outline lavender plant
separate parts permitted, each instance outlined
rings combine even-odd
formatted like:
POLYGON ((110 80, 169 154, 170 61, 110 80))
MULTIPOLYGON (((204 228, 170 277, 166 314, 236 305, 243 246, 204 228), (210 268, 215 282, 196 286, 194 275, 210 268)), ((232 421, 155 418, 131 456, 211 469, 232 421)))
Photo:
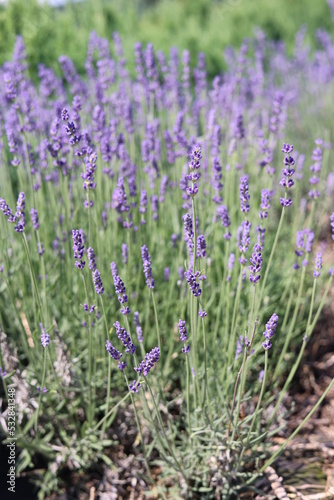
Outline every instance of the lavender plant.
MULTIPOLYGON (((189 52, 183 52, 181 65, 178 50, 173 48, 168 60, 151 46, 135 45, 136 77, 130 78, 119 37, 114 35, 113 53, 108 42, 93 34, 89 42, 85 78, 80 77, 69 58, 60 58, 63 80, 45 68, 36 87, 29 78, 23 42, 18 39, 12 60, 0 68, 0 77, 6 84, 0 88, 0 196, 0 327, 3 332, 0 362, 4 393, 18 378, 27 388, 18 420, 17 444, 21 450, 19 472, 34 464, 37 451, 45 456, 47 471, 39 493, 40 498, 60 488, 60 470, 64 468, 85 469, 100 461, 111 467, 110 447, 117 447, 112 430, 117 411, 132 407, 146 470, 145 487, 156 488, 162 498, 203 494, 225 497, 256 486, 258 476, 273 462, 269 449, 272 436, 279 432, 289 440, 280 411, 331 289, 334 256, 330 238, 334 238, 333 176, 327 132, 324 127, 321 141, 306 127, 298 134, 305 99, 312 103, 310 113, 321 117, 334 84, 329 57, 334 48, 330 41, 310 59, 302 59, 292 72, 298 53, 291 60, 279 46, 274 57, 269 46, 259 47, 254 40, 254 58, 248 44, 226 54, 230 71, 208 82, 203 53, 193 73, 194 87, 190 84, 189 52), (164 474, 157 482, 152 472, 153 462, 164 463, 164 474), (18 352, 15 368, 9 353, 18 352)), ((333 380, 318 405, 333 385, 333 380)))

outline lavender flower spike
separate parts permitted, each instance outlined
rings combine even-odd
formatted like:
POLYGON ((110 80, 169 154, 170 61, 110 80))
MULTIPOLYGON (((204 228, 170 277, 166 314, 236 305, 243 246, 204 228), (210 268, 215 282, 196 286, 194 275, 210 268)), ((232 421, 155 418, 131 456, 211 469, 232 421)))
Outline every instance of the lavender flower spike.
POLYGON ((14 230, 17 232, 23 232, 25 228, 25 194, 24 192, 20 192, 18 197, 16 211, 15 216, 16 226, 14 226, 14 230))
MULTIPOLYGON (((290 144, 283 143, 282 151, 285 155, 284 162, 285 168, 281 170, 284 177, 280 180, 280 185, 285 188, 286 191, 291 188, 294 184, 292 177, 295 171, 292 167, 295 163, 294 158, 290 154, 293 150, 293 145, 288 145, 290 144)), ((280 202, 283 207, 288 207, 292 205, 292 199, 288 198, 280 198, 280 202)))
POLYGON ((137 337, 138 342, 142 343, 143 341, 143 334, 141 324, 140 325, 139 313, 137 310, 134 314, 134 322, 136 327, 136 331, 137 337))
POLYGON ((75 259, 79 259, 75 262, 75 266, 80 269, 83 269, 85 265, 85 261, 81 260, 83 259, 84 250, 84 246, 81 233, 80 230, 72 230, 72 237, 74 245, 73 244, 74 257, 75 259))
POLYGON ((139 366, 134 368, 135 371, 141 375, 142 374, 145 378, 149 373, 152 368, 153 368, 154 364, 158 362, 160 357, 160 352, 159 347, 154 347, 150 352, 146 354, 144 359, 140 364, 139 366))
MULTIPOLYGON (((124 283, 120 277, 117 272, 113 275, 114 287, 115 285, 115 291, 118 296, 119 301, 121 305, 122 303, 121 314, 126 315, 130 313, 130 307, 123 305, 127 303, 128 298, 126 294, 126 289, 124 283)), ((116 268, 115 263, 111 263, 111 268, 116 268)))
POLYGON ((104 289, 100 274, 97 268, 95 270, 93 273, 93 279, 96 292, 98 295, 102 295, 104 293, 104 289))
POLYGON ((113 359, 118 360, 122 357, 122 353, 115 348, 109 340, 107 340, 106 343, 106 349, 113 359))
POLYGON ((260 275, 263 259, 262 261, 261 248, 258 244, 255 244, 254 246, 252 255, 250 259, 251 266, 249 266, 250 276, 249 278, 252 283, 255 284, 260 280, 260 275))
POLYGON ((114 327, 116 328, 116 333, 118 337, 119 338, 126 349, 126 353, 134 354, 136 350, 136 346, 132 343, 130 336, 126 330, 122 327, 121 326, 119 322, 118 321, 114 323, 114 327))
POLYGON ((180 339, 182 342, 186 342, 188 339, 187 331, 186 326, 186 322, 181 319, 179 319, 179 321, 178 326, 180 335, 180 339))
POLYGON ((266 350, 270 349, 272 346, 270 340, 274 335, 277 327, 278 319, 278 315, 274 313, 269 320, 266 325, 265 331, 263 334, 265 338, 265 340, 262 344, 263 348, 266 350))
POLYGON ((319 252, 318 252, 315 259, 315 266, 313 274, 314 278, 316 278, 320 277, 321 272, 320 272, 322 268, 322 254, 319 252))
POLYGON ((42 323, 40 323, 40 327, 42 332, 41 337, 41 343, 44 348, 45 348, 49 345, 50 341, 50 337, 48 333, 47 335, 45 328, 44 328, 42 323))
POLYGON ((34 230, 40 229, 38 228, 40 227, 39 224, 38 211, 36 209, 32 208, 30 211, 31 220, 33 225, 34 230))
POLYGON ((246 175, 240 178, 240 180, 239 193, 240 191, 240 207, 242 212, 247 213, 248 213, 250 208, 249 201, 250 199, 248 182, 249 178, 248 175, 246 175))
POLYGON ((146 283, 149 289, 154 289, 154 280, 152 276, 151 259, 151 258, 148 252, 148 248, 145 245, 141 247, 141 253, 143 264, 143 268, 146 280, 146 283))

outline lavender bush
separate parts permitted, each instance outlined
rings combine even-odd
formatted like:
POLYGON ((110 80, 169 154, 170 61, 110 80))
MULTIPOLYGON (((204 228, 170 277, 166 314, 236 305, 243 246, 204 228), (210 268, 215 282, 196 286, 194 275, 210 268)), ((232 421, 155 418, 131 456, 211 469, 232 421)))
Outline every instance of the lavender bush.
POLYGON ((274 48, 259 35, 251 44, 245 41, 239 52, 228 50, 224 56, 230 70, 208 82, 203 53, 191 76, 188 53, 172 48, 168 60, 150 44, 135 46, 136 78, 130 78, 119 37, 115 34, 112 52, 107 41, 91 34, 86 61, 86 78, 80 77, 69 57, 61 56, 62 80, 46 67, 40 67, 38 87, 30 82, 23 41, 18 38, 12 59, 1 67, 0 107, 1 193, 0 280, 1 373, 4 391, 18 379, 23 390, 18 417, 17 443, 21 451, 18 473, 33 465, 37 451, 45 457, 48 471, 39 482, 39 498, 59 489, 61 468, 84 469, 100 461, 111 467, 112 423, 118 408, 131 405, 138 430, 146 469, 145 486, 153 488, 152 459, 164 464, 164 473, 157 487, 161 497, 191 497, 195 492, 217 498, 254 487, 257 478, 277 457, 269 453, 272 435, 284 431, 284 400, 329 293, 333 275, 334 180, 326 106, 334 84, 333 61, 334 45, 325 33, 321 31, 322 48, 311 57, 300 39, 293 58, 288 58, 280 44, 274 48), (318 117, 319 131, 310 126, 310 117, 318 117), (149 442, 143 434, 146 428, 150 430, 149 442))

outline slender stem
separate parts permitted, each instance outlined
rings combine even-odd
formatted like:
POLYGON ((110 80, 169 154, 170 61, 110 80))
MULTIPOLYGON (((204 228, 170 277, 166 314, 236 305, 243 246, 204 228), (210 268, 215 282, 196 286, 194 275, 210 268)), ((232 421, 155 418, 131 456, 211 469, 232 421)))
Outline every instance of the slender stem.
POLYGON ((190 408, 190 373, 189 358, 187 354, 186 356, 186 360, 187 378, 187 385, 186 389, 187 393, 186 395, 187 405, 187 410, 188 428, 188 433, 191 440, 191 432, 192 434, 191 427, 190 408))
MULTIPOLYGON (((87 381, 89 389, 89 404, 88 419, 90 426, 92 423, 94 411, 93 405, 92 384, 92 361, 93 357, 92 336, 91 327, 89 317, 89 313, 87 313, 88 319, 88 336, 89 334, 88 341, 88 379, 87 381)), ((82 278, 86 297, 87 305, 89 305, 89 300, 87 287, 85 277, 82 269, 80 274, 82 278)))
POLYGON ((156 328, 158 340, 158 344, 160 352, 160 356, 162 357, 162 356, 161 335, 158 318, 156 302, 154 291, 153 289, 152 292, 152 296, 154 312, 155 318, 156 328))
POLYGON ((204 381, 204 390, 202 407, 204 408, 205 398, 209 409, 209 413, 211 422, 212 422, 212 418, 211 405, 208 393, 208 386, 207 365, 207 353, 206 332, 205 325, 204 316, 202 319, 203 338, 204 358, 204 368, 205 372, 204 381))
POLYGON ((248 434, 246 439, 246 443, 243 445, 241 453, 238 460, 237 467, 236 469, 238 470, 242 461, 244 454, 247 449, 251 437, 251 433, 255 423, 257 419, 257 417, 262 400, 266 383, 267 372, 268 366, 268 351, 266 348, 265 353, 265 363, 264 374, 262 382, 260 394, 250 427, 248 431, 248 434))
POLYGON ((271 251, 263 280, 260 292, 258 304, 258 310, 261 306, 261 303, 266 283, 269 273, 272 261, 276 248, 281 229, 283 224, 285 212, 285 208, 283 205, 278 227, 276 233, 274 242, 271 251))
POLYGON ((182 475, 184 479, 187 483, 188 485, 188 480, 178 460, 175 455, 174 451, 166 434, 166 432, 161 418, 160 411, 159 411, 157 406, 156 401, 151 388, 148 382, 147 381, 147 386, 150 392, 151 396, 155 409, 156 414, 158 418, 161 429, 163 433, 168 450, 174 460, 175 463, 179 471, 182 475))
POLYGON ((288 333, 286 336, 284 344, 274 371, 273 380, 276 380, 280 366, 283 360, 290 342, 291 337, 295 326, 298 315, 301 298, 303 287, 305 275, 305 271, 306 267, 304 266, 301 273, 299 287, 293 315, 289 328, 288 333))
POLYGON ((46 369, 46 348, 42 348, 44 349, 43 358, 43 365, 42 380, 39 397, 38 404, 36 411, 35 426, 35 432, 37 436, 38 428, 38 423, 39 413, 41 405, 41 398, 42 396, 45 379, 46 369))
POLYGON ((22 232, 22 237, 25 250, 28 260, 33 287, 35 290, 35 292, 38 304, 40 314, 40 318, 42 322, 43 320, 43 311, 40 297, 34 272, 33 269, 32 263, 28 246, 25 234, 23 233, 22 232))
MULTIPOLYGON (((104 434, 106 425, 109 406, 110 402, 111 382, 111 357, 109 354, 108 359, 108 371, 107 392, 107 396, 106 403, 105 414, 101 431, 101 439, 103 439, 104 434)), ((106 331, 107 338, 108 340, 109 333, 104 306, 102 295, 100 296, 101 300, 101 305, 103 312, 104 320, 106 331)))
MULTIPOLYGON (((245 354, 243 363, 239 372, 241 376, 241 381, 239 389, 238 400, 235 418, 235 422, 232 435, 231 442, 233 442, 235 435, 237 427, 239 417, 241 402, 245 384, 247 369, 247 363, 249 355, 251 351, 252 345, 254 341, 255 336, 258 324, 257 319, 254 324, 252 335, 248 345, 245 349, 245 354)), ((231 413, 231 418, 233 418, 232 411, 231 413)))
POLYGON ((131 399, 132 404, 134 411, 136 422, 142 445, 145 463, 146 465, 147 471, 151 481, 154 482, 149 465, 147 452, 140 423, 136 406, 134 400, 133 395, 130 389, 128 379, 124 371, 123 371, 125 379, 131 399))
POLYGON ((243 269, 241 265, 240 270, 238 282, 236 298, 234 304, 231 327, 231 333, 229 346, 228 357, 228 365, 229 367, 232 362, 232 360, 233 350, 235 346, 235 336, 237 323, 236 318, 236 314, 239 307, 240 297, 241 293, 242 277, 242 273, 243 269))

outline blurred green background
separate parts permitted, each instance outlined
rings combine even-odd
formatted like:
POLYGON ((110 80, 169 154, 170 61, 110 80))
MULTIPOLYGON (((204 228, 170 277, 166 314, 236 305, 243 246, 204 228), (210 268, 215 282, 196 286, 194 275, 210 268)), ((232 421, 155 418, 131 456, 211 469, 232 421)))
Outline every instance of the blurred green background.
POLYGON ((89 33, 94 29, 99 36, 111 39, 114 31, 119 33, 123 42, 126 56, 133 69, 133 47, 135 42, 152 43, 156 49, 168 53, 171 46, 190 50, 193 65, 199 50, 207 55, 208 71, 211 77, 221 71, 224 63, 222 54, 225 47, 231 45, 238 47, 244 38, 253 36, 255 27, 261 28, 270 39, 285 41, 288 51, 293 51, 295 36, 302 24, 307 26, 307 40, 314 49, 316 45, 315 31, 320 27, 332 33, 334 28, 331 10, 326 0, 95 0, 67 1, 61 6, 54 7, 46 3, 40 3, 36 0, 9 0, 8 5, 0 5, 0 64, 10 58, 16 35, 22 34, 26 44, 32 76, 36 76, 38 63, 44 63, 59 72, 58 57, 64 53, 72 58, 79 71, 84 73, 84 63, 89 33))

